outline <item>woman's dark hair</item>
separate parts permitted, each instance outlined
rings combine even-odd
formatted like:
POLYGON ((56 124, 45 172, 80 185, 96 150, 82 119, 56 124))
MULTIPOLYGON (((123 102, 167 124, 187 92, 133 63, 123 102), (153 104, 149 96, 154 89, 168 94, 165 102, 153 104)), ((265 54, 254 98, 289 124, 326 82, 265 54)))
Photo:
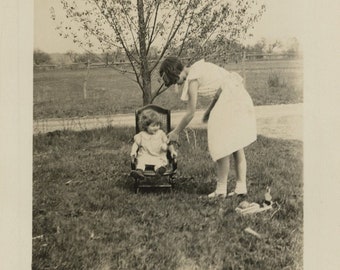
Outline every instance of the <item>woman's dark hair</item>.
POLYGON ((146 131, 148 126, 153 123, 158 124, 162 127, 162 123, 160 115, 156 112, 153 110, 147 109, 143 111, 142 111, 139 117, 139 126, 141 130, 146 131))
POLYGON ((163 80, 165 85, 167 87, 171 85, 176 84, 179 78, 179 74, 181 73, 184 68, 184 67, 179 58, 175 57, 168 57, 162 62, 159 73, 163 80))

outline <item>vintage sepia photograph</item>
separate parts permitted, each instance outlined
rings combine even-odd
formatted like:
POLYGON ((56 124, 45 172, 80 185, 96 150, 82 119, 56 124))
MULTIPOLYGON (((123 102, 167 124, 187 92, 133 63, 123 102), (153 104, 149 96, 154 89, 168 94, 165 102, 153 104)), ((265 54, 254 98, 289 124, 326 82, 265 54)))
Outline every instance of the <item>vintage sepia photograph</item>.
POLYGON ((303 269, 303 54, 299 38, 302 27, 298 16, 301 6, 293 1, 192 1, 147 0, 127 1, 50 1, 34 0, 33 139, 33 236, 32 265, 34 269, 303 269))
POLYGON ((227 269, 305 269, 306 239, 305 199, 315 196, 305 190, 310 174, 306 173, 306 141, 315 145, 316 136, 306 137, 304 127, 313 115, 305 112, 310 108, 306 102, 306 71, 310 63, 305 56, 306 28, 303 16, 306 4, 302 1, 250 0, 131 0, 32 0, 31 80, 32 84, 31 105, 30 154, 31 189, 29 255, 30 269, 163 269, 186 270, 227 269))

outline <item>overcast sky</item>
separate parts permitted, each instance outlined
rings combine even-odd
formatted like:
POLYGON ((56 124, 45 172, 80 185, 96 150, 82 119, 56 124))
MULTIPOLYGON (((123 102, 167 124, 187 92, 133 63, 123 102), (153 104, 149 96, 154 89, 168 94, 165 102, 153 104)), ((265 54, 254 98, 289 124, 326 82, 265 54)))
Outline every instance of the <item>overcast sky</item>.
MULTIPOLYGON (((277 39, 284 40, 291 37, 301 38, 302 34, 303 24, 302 15, 303 17, 303 1, 295 0, 265 0, 266 4, 266 11, 259 22, 254 26, 254 30, 252 32, 254 36, 252 38, 245 41, 246 44, 252 44, 264 37, 270 41, 277 39)), ((55 29, 57 23, 51 19, 49 8, 53 5, 57 13, 58 11, 57 6, 52 4, 58 2, 55 0, 34 0, 34 48, 37 48, 49 53, 61 52, 65 52, 69 50, 79 50, 77 46, 70 40, 60 37, 55 29)))

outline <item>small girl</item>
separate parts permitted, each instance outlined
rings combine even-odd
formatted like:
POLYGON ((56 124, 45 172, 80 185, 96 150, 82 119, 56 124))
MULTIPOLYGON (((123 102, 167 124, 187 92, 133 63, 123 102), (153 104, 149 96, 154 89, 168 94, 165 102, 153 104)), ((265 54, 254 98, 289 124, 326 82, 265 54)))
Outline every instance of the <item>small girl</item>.
POLYGON ((166 154, 169 149, 172 158, 178 155, 177 154, 173 146, 174 145, 169 145, 169 140, 166 134, 161 128, 161 120, 160 115, 156 112, 152 110, 147 109, 142 112, 139 119, 139 125, 142 131, 134 136, 134 143, 133 143, 130 156, 133 163, 137 160, 136 169, 131 172, 131 176, 137 179, 143 179, 144 175, 145 165, 153 165, 157 175, 162 175, 165 173, 168 162, 166 154))

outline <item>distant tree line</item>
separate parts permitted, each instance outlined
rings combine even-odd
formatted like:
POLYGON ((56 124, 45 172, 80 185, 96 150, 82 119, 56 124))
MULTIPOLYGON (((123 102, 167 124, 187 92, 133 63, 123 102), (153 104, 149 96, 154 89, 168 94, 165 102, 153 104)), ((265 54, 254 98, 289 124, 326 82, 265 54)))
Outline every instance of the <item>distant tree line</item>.
POLYGON ((47 53, 46 53, 41 50, 38 49, 34 50, 34 55, 33 60, 34 58, 34 64, 37 65, 46 64, 50 64, 51 62, 51 56, 47 53))
MULTIPOLYGON (((39 49, 34 49, 34 65, 44 65, 48 64, 53 65, 61 64, 63 65, 72 64, 87 63, 88 61, 91 63, 105 63, 108 65, 112 63, 119 63, 127 61, 127 56, 123 50, 117 50, 101 53, 80 53, 70 50, 65 53, 49 54, 39 49)), ((157 48, 150 48, 150 60, 156 59, 157 55, 157 48)))
MULTIPOLYGON (((243 53, 250 55, 255 55, 253 59, 260 59, 264 56, 260 54, 268 54, 275 53, 288 54, 292 57, 297 56, 299 52, 299 41, 295 38, 290 39, 287 44, 279 40, 273 42, 269 42, 264 38, 260 40, 253 45, 249 45, 245 46, 238 42, 234 41, 230 41, 222 37, 219 37, 206 43, 202 48, 199 41, 191 40, 182 50, 181 58, 190 58, 197 54, 199 58, 204 58, 212 60, 217 59, 227 62, 236 62, 240 61, 243 53)), ((65 65, 69 64, 86 63, 89 61, 92 63, 105 63, 109 65, 113 63, 119 63, 128 61, 126 54, 123 50, 117 50, 101 53, 78 53, 71 50, 63 54, 55 55, 49 54, 37 48, 34 52, 34 65, 51 65, 60 64, 65 65)), ((157 48, 153 47, 150 50, 150 60, 157 59, 159 52, 157 48)), ((174 47, 170 49, 169 54, 173 53, 175 55, 178 48, 174 47)))

